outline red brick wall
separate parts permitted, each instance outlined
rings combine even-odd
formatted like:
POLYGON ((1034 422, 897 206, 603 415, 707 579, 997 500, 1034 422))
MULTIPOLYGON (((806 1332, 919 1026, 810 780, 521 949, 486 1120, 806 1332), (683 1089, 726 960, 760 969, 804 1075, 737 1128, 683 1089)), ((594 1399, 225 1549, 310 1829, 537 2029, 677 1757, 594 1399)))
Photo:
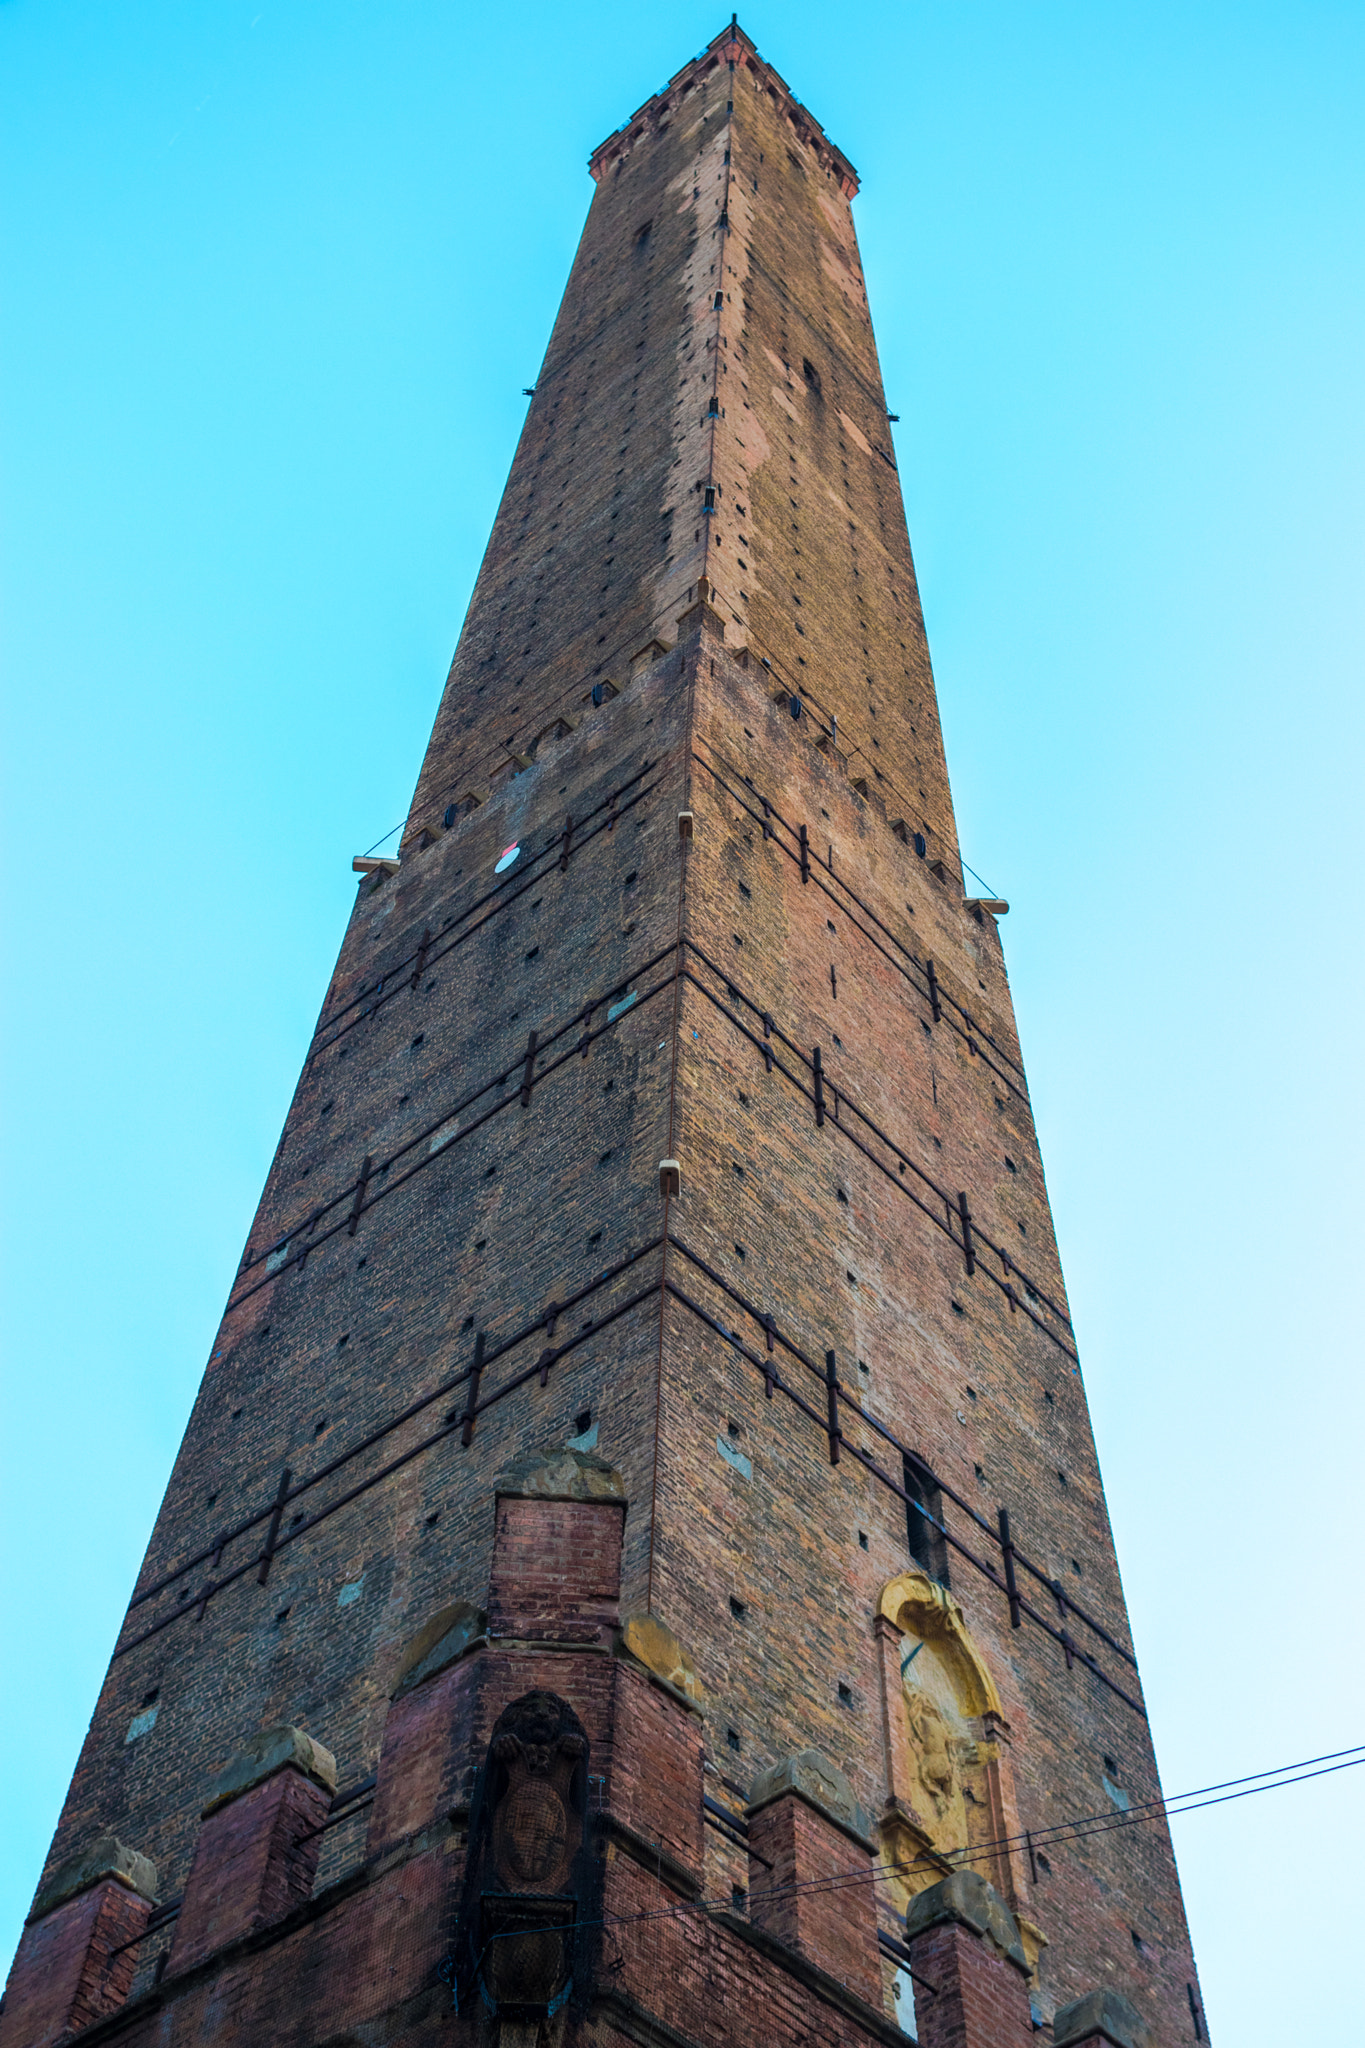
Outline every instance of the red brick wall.
POLYGON ((920 2048, 1008 2048, 1033 2035, 1026 1984, 1022 1973, 973 1931, 958 1924, 943 1924, 928 1930, 910 1943, 915 1974, 924 1981, 915 1986, 915 2006, 920 2048))
POLYGON ((880 2001, 881 1979, 877 1947, 877 1918, 871 1856, 792 1793, 765 1806, 750 1822, 749 1842, 753 1855, 750 1901, 753 1919, 872 2004, 880 2001))
MULTIPOLYGON (((742 1787, 783 1754, 815 1744, 843 1769, 875 1817, 888 1791, 872 1623, 880 1587, 908 1562, 903 1506, 852 1455, 862 1448, 899 1476, 873 1418, 918 1451, 989 1523, 1003 1502, 1026 1551, 1124 1642, 1127 1624, 995 923, 965 909, 929 670, 842 169, 767 66, 747 61, 679 81, 605 167, 420 778, 415 823, 476 783, 488 801, 359 891, 334 977, 181 1450, 55 1838, 49 1869, 107 1825, 156 1859, 168 1894, 185 1885, 207 1788, 249 1730, 287 1718, 319 1735, 353 1784, 376 1768, 402 1646, 438 1607, 486 1590, 496 1475, 523 1451, 566 1441, 585 1413, 629 1494, 621 1569, 625 1610, 653 1608, 693 1652, 710 1701, 705 1759, 742 1787), (819 1365, 829 1348, 869 1420, 844 1410, 845 1454, 832 1468, 820 1427, 764 1386, 729 1337, 763 1350, 742 1295, 819 1365), (850 1142, 851 1110, 816 1129, 810 1103, 735 1027, 764 1010, 905 1153, 886 1175, 850 1142), (976 1269, 904 1192, 922 1168, 1025 1270, 1011 1311, 997 1254, 976 1269), (651 1248, 665 1227, 656 1169, 667 1154, 683 1162, 667 1228, 719 1277, 651 1248), (282 1472, 309 1489, 284 1503, 264 1585, 257 1564, 282 1472), (507 742, 524 755, 562 709, 581 721, 512 777, 507 742), (465 1446, 466 1370, 484 1333, 483 1409, 465 1446), (803 884, 782 819, 807 826, 813 865, 803 884), (923 825, 946 879, 891 828, 923 825), (530 1103, 518 1094, 530 1030, 541 1036, 530 1103), (779 681, 808 691, 800 720, 772 701, 779 681), (687 966, 721 1002, 672 979, 680 932, 687 966), (716 588, 714 618, 690 610, 703 572, 716 588), (938 1020, 923 989, 931 957, 944 995, 938 1020), (610 678, 622 694, 594 710, 591 683, 610 678), (493 864, 513 841, 525 850, 502 882, 493 864), (685 854, 676 817, 686 807, 697 828, 685 854), (155 1727, 127 1738, 154 1693, 155 1727)), ((1043 1994, 1061 2001, 1112 1975, 1172 2043, 1188 2038, 1189 1947, 1169 1839, 1159 1825, 1058 1845, 1019 1903, 1050 1937, 1043 1994)), ((1032 1625, 1013 1632, 999 1591, 955 1556, 951 1583, 1005 1701, 1022 1826, 1036 1830, 1103 1808, 1106 1756, 1136 1803, 1160 1791, 1146 1722, 1032 1625)), ((609 1723, 612 1682, 606 1656, 582 1659, 571 1700, 596 1742, 609 1723)), ((373 1818, 405 1837, 414 1812, 473 1766, 425 1754, 422 1794, 373 1818)), ((564 1584, 547 1625, 601 1632, 608 1588, 564 1584)), ((357 1867, 366 1808, 323 1838, 322 1884, 357 1867)), ((526 1682, 487 1678, 466 1700, 476 1734, 526 1682)), ((1072 1623, 1129 1692, 1136 1674, 1072 1623)), ((957 1508, 954 1533, 988 1543, 957 1508)))
POLYGON ((502 1497, 497 1503, 497 1535, 488 1600, 489 1630, 493 1636, 545 1637, 559 1641, 609 1642, 619 1619, 622 1509, 597 1507, 589 1504, 502 1497))
POLYGON ((144 1929, 152 1909, 149 1901, 111 1878, 91 1887, 24 1929, 0 2015, 0 2043, 5 2048, 39 2048, 91 2024, 123 2004, 132 1982, 136 1963, 135 1939, 144 1929))
POLYGON ((279 1918, 310 1894, 319 1858, 321 1825, 329 1809, 329 1795, 300 1773, 288 1767, 209 1814, 202 1822, 169 1960, 173 1970, 187 1970, 211 1952, 279 1918))

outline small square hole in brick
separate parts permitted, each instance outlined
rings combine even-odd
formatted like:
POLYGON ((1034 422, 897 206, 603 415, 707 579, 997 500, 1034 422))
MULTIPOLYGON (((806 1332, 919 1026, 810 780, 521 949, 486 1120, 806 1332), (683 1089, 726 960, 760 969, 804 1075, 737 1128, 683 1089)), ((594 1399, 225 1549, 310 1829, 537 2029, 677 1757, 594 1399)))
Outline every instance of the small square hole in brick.
POLYGON ((865 1531, 858 1530, 858 1540, 860 1548, 866 1551, 869 1547, 869 1540, 865 1531))
POLYGON ((592 1426, 592 1412, 590 1408, 579 1412, 575 1417, 574 1434, 580 1436, 586 1434, 592 1426))
POLYGON ((853 1701, 852 1689, 846 1684, 840 1681, 837 1687, 840 1705, 851 1706, 853 1701))
POLYGON ((729 1599, 729 1605, 732 1618, 742 1621, 745 1617, 747 1610, 745 1604, 732 1595, 729 1599))
MULTIPOLYGON (((739 1732, 733 1728, 727 1728, 726 1737, 727 1746, 732 1752, 739 1753, 741 1746, 741 1740, 739 1732)), ((144 1700, 144 1704, 150 1703, 144 1700)))

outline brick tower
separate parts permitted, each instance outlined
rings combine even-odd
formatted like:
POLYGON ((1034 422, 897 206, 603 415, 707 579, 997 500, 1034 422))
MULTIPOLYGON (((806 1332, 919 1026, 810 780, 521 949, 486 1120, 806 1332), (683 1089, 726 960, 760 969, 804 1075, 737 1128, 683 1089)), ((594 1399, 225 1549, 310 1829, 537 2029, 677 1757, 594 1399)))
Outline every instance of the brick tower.
POLYGON ((855 171, 734 25, 596 151, 591 209, 423 764, 398 860, 369 861, 275 1161, 90 1729, 0 2015, 2 2048, 65 2040, 166 2044, 635 2043, 681 2048, 817 2041, 998 2048, 1032 2030, 1057 2043, 1197 2042, 1204 2026, 1014 1027, 994 903, 965 894, 922 618, 851 212, 855 171))

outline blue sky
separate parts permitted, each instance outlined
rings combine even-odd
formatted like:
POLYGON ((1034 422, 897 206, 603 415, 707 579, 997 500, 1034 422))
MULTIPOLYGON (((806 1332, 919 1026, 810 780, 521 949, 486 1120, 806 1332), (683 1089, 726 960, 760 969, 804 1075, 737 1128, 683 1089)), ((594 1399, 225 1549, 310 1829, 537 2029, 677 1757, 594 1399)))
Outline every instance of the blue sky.
MULTIPOLYGON (((768 2, 741 19, 863 174, 859 222, 968 859, 1013 906, 1004 934, 1095 1421, 1165 1781, 1172 1792, 1363 1741, 1357 1552, 1362 979, 1354 889, 1361 862, 1365 10, 1354 4, 875 4, 843 9, 768 2)), ((0 9, 6 1026, 3 1754, 0 1950, 16 1938, 336 952, 353 886, 349 859, 401 818, 590 193, 586 154, 723 24, 725 9, 524 4, 516 11, 397 0, 5 0, 0 9)), ((1357 1856, 1365 1773, 1348 1773, 1184 1819, 1176 1836, 1213 2036, 1246 2047, 1353 2036, 1360 2004, 1343 1932, 1365 1909, 1357 1856)))

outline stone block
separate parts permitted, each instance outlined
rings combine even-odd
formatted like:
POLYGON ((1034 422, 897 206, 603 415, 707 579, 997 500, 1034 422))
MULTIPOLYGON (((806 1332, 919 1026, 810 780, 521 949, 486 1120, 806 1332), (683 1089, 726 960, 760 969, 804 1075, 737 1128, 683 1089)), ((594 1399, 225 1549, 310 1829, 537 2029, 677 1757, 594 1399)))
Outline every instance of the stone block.
POLYGON ((1109 2044, 1109 2048, 1154 2048, 1154 2036, 1126 1996, 1111 1988, 1096 1988, 1058 2009, 1053 2022, 1055 2048, 1100 2048, 1100 2044, 1109 2044))

